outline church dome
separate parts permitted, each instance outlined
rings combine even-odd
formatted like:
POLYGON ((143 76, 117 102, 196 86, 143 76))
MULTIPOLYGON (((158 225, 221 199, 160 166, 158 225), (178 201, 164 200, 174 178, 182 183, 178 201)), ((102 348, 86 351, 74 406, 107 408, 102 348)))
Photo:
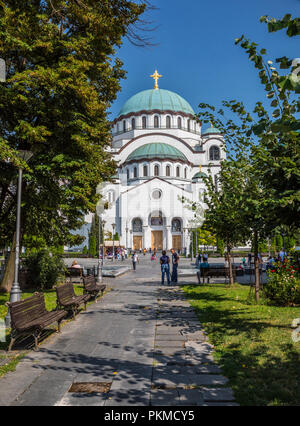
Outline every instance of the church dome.
POLYGON ((221 131, 214 127, 211 127, 207 129, 202 133, 202 136, 208 136, 212 134, 221 134, 221 131))
POLYGON ((147 111, 158 110, 163 111, 182 112, 188 114, 194 115, 195 113, 193 109, 189 103, 179 95, 173 92, 167 90, 161 89, 154 89, 150 90, 146 90, 138 93, 130 98, 123 106, 118 117, 127 115, 131 113, 136 113, 142 111, 147 111))
POLYGON ((138 148, 129 155, 126 162, 138 161, 147 160, 157 159, 162 160, 166 159, 170 160, 181 161, 187 162, 188 161, 184 154, 174 147, 170 145, 162 143, 151 143, 142 146, 138 148))
POLYGON ((193 176, 192 180, 202 179, 204 177, 208 177, 206 176, 208 175, 203 172, 199 172, 197 173, 193 176))

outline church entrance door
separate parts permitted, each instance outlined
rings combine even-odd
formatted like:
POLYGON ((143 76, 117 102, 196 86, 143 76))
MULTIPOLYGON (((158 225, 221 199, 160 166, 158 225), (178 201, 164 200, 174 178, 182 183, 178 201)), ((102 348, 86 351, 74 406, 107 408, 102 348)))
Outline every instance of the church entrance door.
POLYGON ((173 248, 177 251, 178 251, 182 249, 182 244, 181 235, 173 235, 172 238, 172 248, 173 248))
POLYGON ((163 231, 152 231, 151 236, 151 246, 152 250, 155 249, 159 250, 163 250, 163 231))
POLYGON ((142 236, 133 236, 133 250, 136 251, 141 250, 143 248, 142 245, 142 236))

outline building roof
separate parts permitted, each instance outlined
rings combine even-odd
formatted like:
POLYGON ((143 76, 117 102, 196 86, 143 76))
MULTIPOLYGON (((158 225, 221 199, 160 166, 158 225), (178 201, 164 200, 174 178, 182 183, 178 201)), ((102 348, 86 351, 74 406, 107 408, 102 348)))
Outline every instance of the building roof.
POLYGON ((142 91, 131 97, 123 106, 118 116, 127 115, 131 113, 136 113, 140 111, 148 111, 157 110, 166 111, 181 112, 194 115, 195 113, 193 109, 189 103, 183 98, 179 95, 173 92, 167 90, 161 89, 154 89, 142 91))
POLYGON ((197 173, 193 176, 192 180, 204 178, 202 177, 208 177, 206 176, 208 175, 203 172, 199 172, 197 173))
POLYGON ((221 134, 221 131, 214 127, 211 127, 207 129, 203 132, 202 131, 202 136, 213 134, 221 134))
POLYGON ((176 148, 170 145, 163 143, 150 143, 142 146, 138 148, 129 155, 126 161, 134 161, 156 159, 166 159, 173 160, 188 161, 184 154, 176 148))

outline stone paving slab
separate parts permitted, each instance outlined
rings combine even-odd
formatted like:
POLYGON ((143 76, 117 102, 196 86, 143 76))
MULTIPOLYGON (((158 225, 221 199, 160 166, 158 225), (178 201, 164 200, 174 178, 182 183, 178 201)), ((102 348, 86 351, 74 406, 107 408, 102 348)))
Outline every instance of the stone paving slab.
POLYGON ((202 406, 204 403, 203 393, 202 390, 198 389, 178 389, 179 397, 181 405, 202 406))
POLYGON ((202 389, 203 393, 203 397, 205 402, 223 402, 234 401, 234 398, 232 390, 228 388, 204 388, 202 389))
POLYGON ((151 406, 178 406, 180 402, 179 392, 175 389, 152 389, 151 392, 151 398, 150 402, 151 406))

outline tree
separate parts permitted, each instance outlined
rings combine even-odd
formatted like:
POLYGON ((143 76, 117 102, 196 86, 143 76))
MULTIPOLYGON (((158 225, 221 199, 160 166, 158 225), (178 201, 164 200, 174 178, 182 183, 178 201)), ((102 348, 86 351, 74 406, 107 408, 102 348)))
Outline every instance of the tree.
MULTIPOLYGON (((127 35, 133 39, 135 34, 134 25, 138 24, 141 15, 146 9, 146 4, 123 0, 96 1, 39 0, 22 1, 8 0, 0 4, 0 56, 6 59, 7 67, 7 81, 0 86, 0 247, 12 243, 15 226, 16 204, 16 179, 18 166, 24 167, 22 194, 22 236, 26 233, 45 238, 47 245, 77 244, 82 238, 69 232, 82 226, 85 213, 95 210, 95 205, 99 197, 96 193, 97 183, 110 178, 115 172, 115 164, 111 159, 111 155, 106 149, 110 142, 110 125, 106 113, 120 87, 120 80, 126 76, 121 61, 115 57, 116 48, 121 46, 123 37, 127 35), (18 158, 19 149, 31 150, 34 154, 28 165, 18 158)), ((3 286, 9 291, 9 283, 3 286)))
POLYGON ((88 253, 90 257, 95 257, 96 255, 96 239, 94 235, 91 235, 89 239, 89 242, 88 253))

